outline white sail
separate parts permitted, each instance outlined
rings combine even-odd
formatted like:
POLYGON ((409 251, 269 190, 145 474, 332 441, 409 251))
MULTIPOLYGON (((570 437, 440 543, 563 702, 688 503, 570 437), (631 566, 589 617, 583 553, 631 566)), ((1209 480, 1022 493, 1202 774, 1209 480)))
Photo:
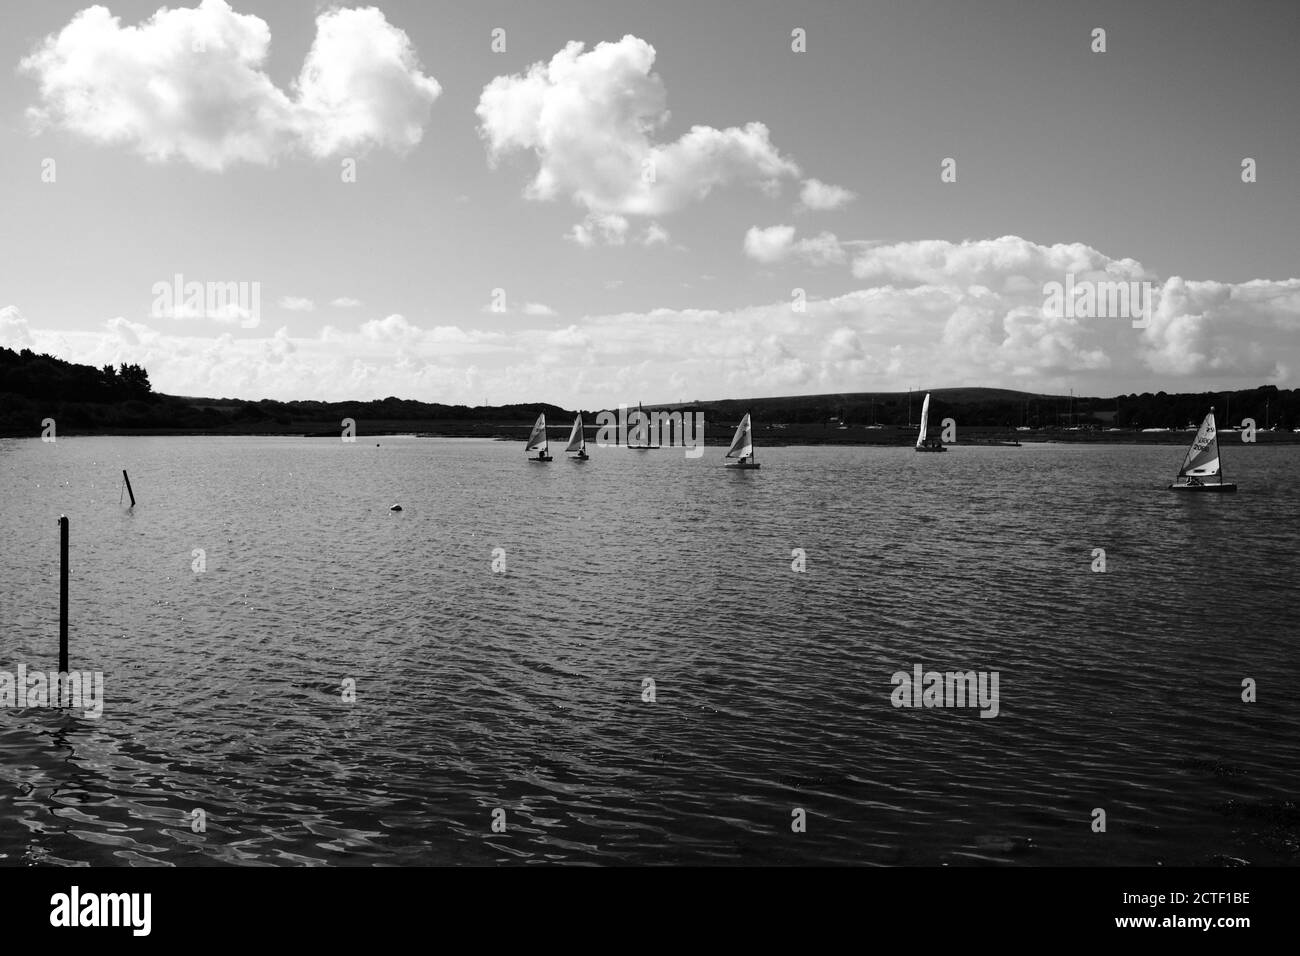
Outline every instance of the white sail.
POLYGON ((581 451, 585 444, 585 440, 582 417, 579 413, 574 422, 573 426, 565 452, 570 452, 581 451))
POLYGON ((746 414, 739 424, 729 449, 725 457, 748 457, 753 455, 753 450, 750 415, 746 414))
POLYGON ((544 414, 540 414, 530 434, 525 450, 530 451, 546 444, 546 424, 544 414))
POLYGON ((923 445, 927 436, 928 422, 928 415, 930 399, 930 395, 928 392, 923 401, 920 423, 920 428, 916 444, 918 448, 923 445))
POLYGON ((1220 472, 1220 462, 1214 413, 1212 409, 1202 423, 1177 476, 1198 478, 1218 476, 1220 472))

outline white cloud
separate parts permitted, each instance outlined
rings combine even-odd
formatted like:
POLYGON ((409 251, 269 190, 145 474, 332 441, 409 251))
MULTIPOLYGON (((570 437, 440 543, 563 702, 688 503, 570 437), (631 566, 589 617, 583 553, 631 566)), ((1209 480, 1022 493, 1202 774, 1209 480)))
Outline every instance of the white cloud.
POLYGON ((765 228, 751 227, 747 232, 744 239, 744 252, 751 258, 763 263, 773 263, 781 260, 788 256, 794 240, 795 230, 793 226, 777 225, 765 228))
POLYGON ((1139 263, 1131 259, 1111 259, 1095 249, 1080 243, 1045 246, 1014 236, 1004 236, 1000 238, 956 243, 943 240, 925 240, 871 246, 858 255, 851 266, 856 277, 869 280, 908 283, 950 284, 964 286, 980 284, 1000 291, 1020 287, 1041 298, 1041 285, 1047 281, 1062 281, 1067 273, 1138 281, 1150 277, 1139 263))
POLYGON ((841 263, 845 261, 846 255, 840 243, 835 235, 829 232, 823 232, 816 236, 799 240, 794 251, 814 265, 824 265, 841 263))
POLYGON ((291 150, 303 149, 317 158, 381 146, 401 153, 419 143, 432 104, 441 91, 437 81, 422 73, 406 33, 389 24, 378 9, 327 10, 316 18, 316 36, 290 96, 276 86, 263 69, 272 36, 266 22, 253 15, 237 14, 224 0, 205 0, 196 8, 161 9, 137 26, 125 26, 103 6, 81 10, 59 33, 45 37, 19 67, 39 80, 40 104, 27 112, 38 128, 54 126, 102 144, 126 144, 153 162, 182 159, 211 172, 239 163, 271 164, 291 150))
POLYGON ((419 144, 431 105, 442 90, 436 79, 423 74, 407 33, 389 24, 381 11, 373 7, 357 9, 332 9, 317 17, 317 34, 298 77, 297 88, 302 134, 314 156, 326 156, 378 146, 402 153, 419 144))
POLYGON ((1183 377, 1222 374, 1279 380, 1284 379, 1296 369, 1297 352, 1292 346, 1300 332, 1300 278, 1281 281, 1255 280, 1237 284, 1188 280, 1171 276, 1160 289, 1158 304, 1142 344, 1142 359, 1156 373, 1183 377))
POLYGON ((363 304, 360 300, 350 297, 339 297, 330 301, 330 306, 338 308, 353 308, 358 307, 363 304))
POLYGON ((391 314, 383 319, 372 319, 362 324, 360 332, 361 338, 374 342, 409 344, 418 341, 423 331, 410 323, 400 314, 391 314))
POLYGON ((17 351, 32 348, 33 342, 28 322, 17 307, 12 305, 7 305, 0 309, 0 345, 17 351))
POLYGON ((666 245, 670 240, 670 233, 656 222, 651 222, 646 228, 641 239, 642 244, 648 247, 656 245, 666 245))
POLYGON ((555 310, 544 304, 531 302, 525 304, 523 311, 525 315, 538 316, 553 316, 557 314, 555 310))
POLYGON ((630 225, 626 217, 616 214, 592 214, 588 215, 581 223, 576 223, 564 237, 587 249, 600 242, 609 245, 624 245, 630 225))
POLYGON ((660 77, 652 71, 656 50, 645 41, 629 34, 616 42, 602 42, 586 53, 581 42, 570 42, 547 63, 535 63, 523 74, 497 77, 484 87, 476 110, 492 162, 515 152, 530 152, 538 159, 538 171, 525 192, 530 199, 547 200, 568 196, 594 214, 661 216, 705 197, 715 188, 732 184, 756 187, 770 194, 778 192, 781 180, 799 176, 799 167, 771 145, 767 127, 757 122, 721 130, 697 125, 672 143, 655 143, 651 134, 667 120, 666 92, 660 77))
POLYGON ((282 308, 289 311, 293 311, 310 312, 315 310, 315 303, 309 298, 294 296, 283 296, 278 301, 278 305, 282 308))
POLYGON ((804 180, 800 194, 800 202, 803 207, 810 210, 831 210, 839 208, 847 204, 856 198, 856 194, 846 188, 824 183, 814 178, 804 180))
POLYGON ((744 241, 744 254, 761 263, 774 264, 796 255, 815 265, 825 265, 841 263, 846 259, 845 251, 836 236, 828 231, 813 237, 795 241, 795 227, 786 225, 777 225, 764 228, 752 227, 747 231, 744 241))
MULTIPOLYGON (((173 394, 289 398, 376 398, 394 394, 427 400, 476 403, 543 400, 585 406, 637 399, 656 400, 897 389, 921 382, 931 386, 992 385, 1063 394, 1243 387, 1264 382, 1285 383, 1300 363, 1300 279, 1230 283, 1151 277, 1157 300, 1149 328, 1134 328, 1127 318, 1064 318, 1045 311, 1042 282, 1062 279, 1050 270, 1083 264, 1096 276, 1149 274, 1140 263, 1108 256, 1087 246, 1043 246, 1013 236, 976 244, 919 242, 872 248, 871 269, 887 269, 889 277, 844 294, 809 298, 802 313, 784 299, 726 309, 667 309, 585 316, 555 330, 547 316, 515 320, 509 332, 451 326, 422 327, 397 314, 371 319, 350 332, 327 326, 315 337, 263 332, 196 336, 170 324, 162 331, 119 317, 93 332, 61 332, 36 329, 11 306, 0 310, 0 343, 49 352, 91 365, 136 361, 148 368, 155 387, 173 394)), ((800 242, 792 232, 781 248, 793 249, 800 242)))

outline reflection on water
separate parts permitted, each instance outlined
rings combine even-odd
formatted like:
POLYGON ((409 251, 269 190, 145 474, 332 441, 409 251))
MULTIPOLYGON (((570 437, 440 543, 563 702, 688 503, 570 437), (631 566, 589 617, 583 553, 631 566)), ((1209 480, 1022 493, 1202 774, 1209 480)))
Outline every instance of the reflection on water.
POLYGON ((374 442, 251 438, 62 438, 56 443, 0 441, 5 547, 0 550, 0 669, 54 667, 57 648, 58 514, 72 522, 72 667, 105 672, 106 709, 100 721, 43 709, 0 710, 0 862, 83 864, 663 863, 1106 864, 1296 862, 1297 735, 1294 556, 1296 448, 1227 449, 1238 496, 1175 496, 1162 491, 1183 455, 1177 447, 957 447, 942 457, 884 448, 765 448, 761 473, 722 470, 719 457, 593 449, 590 463, 527 464, 519 444, 387 438, 374 442), (1000 713, 891 707, 891 674, 921 664, 928 670, 998 670, 1000 713), (121 468, 129 468, 139 506, 119 506, 121 468), (1259 702, 1241 702, 1242 679, 1257 681, 1259 702), (807 810, 807 833, 791 832, 793 809, 807 810), (1091 573, 1094 548, 1106 549, 1107 573, 1091 573), (1089 828, 1096 807, 1107 810, 1107 834, 1089 828), (505 548, 506 573, 492 573, 492 549, 505 548), (805 549, 807 572, 791 571, 795 548, 805 549), (505 810, 506 832, 491 831, 493 809, 505 810), (342 701, 343 680, 355 680, 356 703, 342 701), (193 832, 193 810, 206 814, 206 832, 193 832))

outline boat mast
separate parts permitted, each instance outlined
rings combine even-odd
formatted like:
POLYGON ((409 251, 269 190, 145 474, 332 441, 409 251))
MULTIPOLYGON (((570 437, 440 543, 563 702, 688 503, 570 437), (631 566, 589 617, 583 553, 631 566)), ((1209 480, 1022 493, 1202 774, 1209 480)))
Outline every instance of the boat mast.
MULTIPOLYGON (((1220 480, 1220 484, 1224 484, 1224 470, 1222 456, 1222 446, 1218 439, 1217 430, 1217 419, 1215 422, 1215 435, 1216 449, 1219 455, 1220 469, 1219 476, 1220 480)), ((1214 408, 1212 405, 1210 411, 1212 417, 1214 414, 1214 408)))

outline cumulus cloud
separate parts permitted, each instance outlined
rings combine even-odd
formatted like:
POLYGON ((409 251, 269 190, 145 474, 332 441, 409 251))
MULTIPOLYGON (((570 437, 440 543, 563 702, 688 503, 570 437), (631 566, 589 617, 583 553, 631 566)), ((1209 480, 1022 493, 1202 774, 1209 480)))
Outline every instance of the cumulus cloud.
POLYGON ((587 249, 599 243, 618 246, 625 243, 630 226, 628 219, 624 216, 612 213, 600 214, 592 213, 585 217, 583 221, 574 225, 564 237, 587 249))
POLYGON ((764 228, 752 227, 747 231, 744 240, 744 252, 751 258, 763 263, 774 263, 787 257, 793 244, 795 230, 793 226, 778 225, 764 228))
POLYGON ((359 300, 351 297, 339 297, 330 301, 330 306, 338 308, 353 308, 358 307, 363 303, 359 300))
POLYGON ((1288 347, 1300 332, 1300 278, 1281 281, 1256 280, 1235 284, 1170 277, 1161 287, 1151 324, 1143 338, 1141 356, 1154 373, 1178 376, 1230 375, 1281 380, 1295 371, 1296 349, 1288 347))
POLYGON ((290 311, 310 312, 315 310, 314 301, 309 298, 294 296, 282 296, 278 301, 279 306, 284 309, 290 311))
POLYGON ((185 160, 202 169, 218 172, 235 163, 269 164, 295 149, 319 158, 380 147, 403 153, 420 142, 429 111, 441 88, 435 79, 423 74, 408 36, 375 8, 326 10, 316 18, 316 37, 290 93, 279 89, 263 69, 272 37, 268 25, 257 16, 237 13, 223 0, 205 0, 196 8, 161 9, 141 24, 126 26, 105 7, 95 5, 78 12, 59 33, 46 36, 20 64, 20 70, 37 78, 41 103, 27 112, 37 128, 57 127, 102 144, 125 144, 151 161, 185 160))
POLYGON ((0 309, 0 345, 17 351, 32 348, 33 342, 30 329, 27 321, 18 308, 12 305, 7 305, 0 309))
POLYGON ((540 303, 530 303, 525 304, 523 311, 525 315, 538 316, 553 316, 557 314, 555 310, 544 304, 540 303))
POLYGON ((763 228, 751 227, 744 237, 744 250, 746 255, 760 263, 773 264, 797 256, 814 265, 827 265, 845 262, 846 256, 844 249, 835 235, 829 232, 824 232, 814 237, 795 240, 795 227, 786 225, 779 225, 763 228))
POLYGON ((644 246, 667 245, 671 238, 669 232, 656 222, 651 222, 646 228, 640 240, 644 246))
MULTIPOLYGON (((369 319, 353 330, 325 329, 315 336, 292 336, 285 330, 210 337, 176 333, 117 317, 95 332, 51 332, 34 327, 12 306, 0 309, 0 342, 93 364, 143 363, 158 389, 176 394, 285 398, 372 398, 395 394, 437 402, 546 401, 587 406, 653 396, 682 399, 905 388, 918 382, 938 386, 992 385, 1063 394, 1069 388, 1092 394, 1224 387, 1288 381, 1300 359, 1300 278, 1229 283, 1150 276, 1156 302, 1149 326, 1135 329, 1129 319, 1068 317, 1045 308, 1044 282, 1064 279, 1050 270, 1086 266, 1092 276, 1149 276, 1141 263, 1109 256, 1088 246, 1043 246, 1015 236, 975 243, 900 243, 868 249, 880 279, 843 294, 808 298, 801 312, 784 299, 727 309, 667 309, 584 316, 555 329, 551 318, 520 307, 508 333, 452 325, 424 327, 399 314, 369 319)), ((795 233, 777 233, 777 247, 793 248, 799 241, 795 233)))
POLYGON ((856 194, 846 188, 824 183, 814 178, 810 178, 803 181, 800 196, 800 203, 803 208, 811 210, 833 210, 846 205, 856 198, 856 194))
POLYGON ((1151 278, 1141 264, 1131 259, 1111 259, 1099 251, 1081 243, 1041 245, 1016 236, 1004 236, 996 239, 954 242, 943 240, 925 240, 870 246, 857 256, 852 263, 853 275, 862 279, 900 283, 923 283, 967 286, 977 284, 999 289, 1018 286, 1039 296, 1044 281, 1061 281, 1068 272, 1080 277, 1137 280, 1151 278))
MULTIPOLYGON (((531 199, 570 198, 596 216, 657 216, 675 211, 723 186, 737 184, 776 194, 782 180, 799 176, 799 167, 775 148, 763 123, 720 129, 698 124, 673 142, 657 143, 652 136, 667 120, 666 93, 661 77, 652 71, 656 50, 647 42, 629 34, 616 42, 601 42, 588 52, 582 42, 570 42, 547 63, 536 62, 525 73, 497 77, 484 87, 476 110, 492 162, 516 152, 532 152, 539 166, 525 193, 531 199)), ((576 227, 592 239, 589 225, 576 227)))

